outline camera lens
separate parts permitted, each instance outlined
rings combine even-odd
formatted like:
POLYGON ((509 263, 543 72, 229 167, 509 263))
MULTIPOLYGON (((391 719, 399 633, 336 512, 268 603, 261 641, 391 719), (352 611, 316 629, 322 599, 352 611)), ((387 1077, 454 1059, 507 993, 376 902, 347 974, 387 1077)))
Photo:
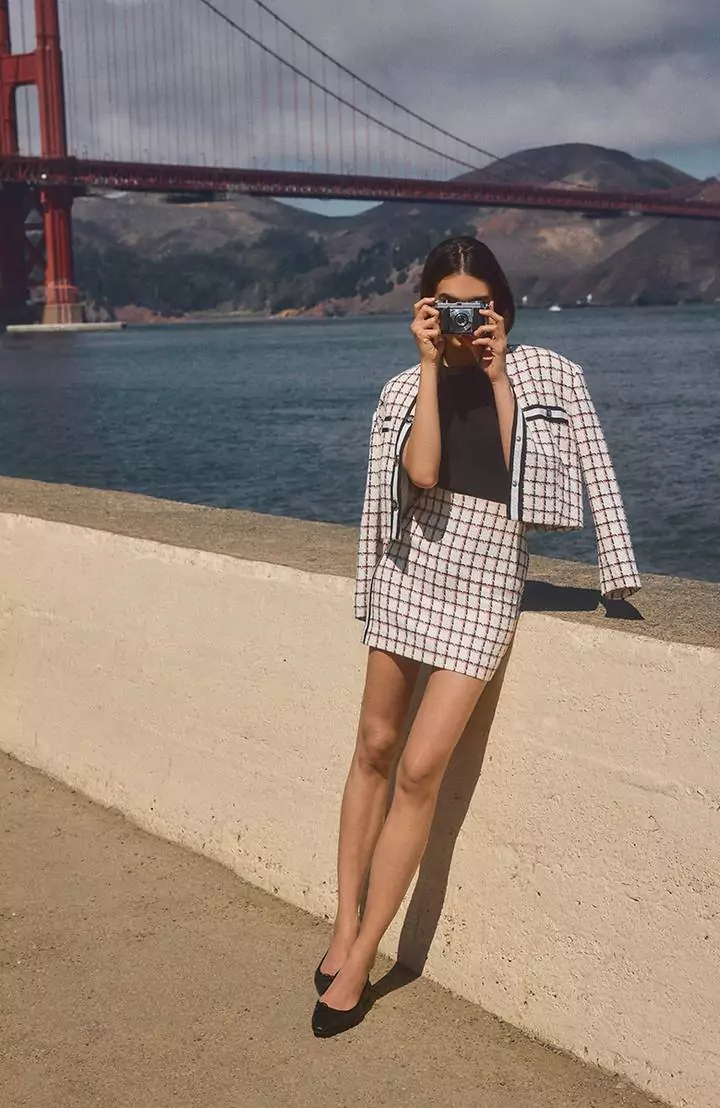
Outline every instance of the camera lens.
POLYGON ((472 316, 466 309, 456 309, 450 311, 450 316, 454 326, 459 330, 464 331, 470 330, 472 325, 472 316))

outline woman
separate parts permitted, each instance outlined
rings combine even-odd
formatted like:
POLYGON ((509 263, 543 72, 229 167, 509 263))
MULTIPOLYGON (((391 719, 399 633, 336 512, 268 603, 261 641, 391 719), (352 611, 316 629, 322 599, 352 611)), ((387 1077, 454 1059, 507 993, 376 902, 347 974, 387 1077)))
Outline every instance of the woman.
POLYGON ((342 799, 338 853, 338 906, 331 942, 314 975, 319 999, 312 1016, 313 1033, 327 1038, 360 1022, 372 1001, 369 976, 381 938, 397 912, 424 853, 444 771, 482 691, 499 666, 515 631, 528 566, 527 529, 571 530, 583 525, 583 480, 595 523, 602 594, 610 599, 628 597, 640 587, 623 505, 604 438, 580 368, 554 352, 530 346, 508 347, 507 336, 514 322, 514 301, 505 276, 492 251, 474 238, 463 237, 442 241, 426 259, 412 329, 421 361, 386 382, 373 417, 365 494, 359 540, 354 615, 365 622, 362 641, 370 648, 356 746, 342 799), (442 333, 437 301, 487 301, 481 324, 468 334, 442 333), (421 662, 433 667, 397 768, 393 801, 386 815, 389 782, 413 688, 421 662), (358 916, 362 887, 369 868, 369 881, 362 921, 358 916))

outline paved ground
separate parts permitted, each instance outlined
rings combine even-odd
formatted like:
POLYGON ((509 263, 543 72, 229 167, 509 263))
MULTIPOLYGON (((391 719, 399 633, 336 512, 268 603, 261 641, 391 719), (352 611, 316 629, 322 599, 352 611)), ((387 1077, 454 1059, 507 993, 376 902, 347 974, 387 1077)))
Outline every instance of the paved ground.
POLYGON ((412 979, 386 959, 378 959, 373 976, 379 998, 361 1026, 333 1040, 315 1040, 309 1026, 315 997, 311 974, 326 945, 328 925, 251 887, 219 865, 141 831, 122 818, 4 755, 0 755, 0 968, 2 981, 0 1011, 0 1100, 4 1108, 340 1108, 408 1105, 437 1108, 643 1108, 657 1103, 625 1083, 529 1039, 486 1013, 422 979, 412 979))

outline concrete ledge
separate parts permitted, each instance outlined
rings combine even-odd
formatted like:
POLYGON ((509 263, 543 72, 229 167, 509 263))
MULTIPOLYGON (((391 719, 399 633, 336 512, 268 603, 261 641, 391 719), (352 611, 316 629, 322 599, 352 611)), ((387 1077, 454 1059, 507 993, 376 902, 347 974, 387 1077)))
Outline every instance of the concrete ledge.
MULTIPOLYGON (((0 477, 0 510, 186 547, 341 577, 354 578, 357 533, 355 528, 236 510, 195 505, 128 493, 0 477)), ((596 566, 570 561, 532 556, 524 609, 549 613, 565 619, 668 641, 720 647, 720 584, 643 573, 643 590, 628 602, 605 602, 600 599, 596 566)))
MULTIPOLYGON (((707 614, 717 602, 717 586, 681 583, 675 618, 700 598, 685 642, 672 637, 661 600, 677 587, 660 579, 654 617, 644 595, 641 621, 610 619, 595 611, 524 611, 508 661, 482 697, 448 769, 423 865, 384 941, 381 951, 532 1034, 617 1073, 680 1108, 717 1108, 720 1067, 716 1028, 720 1025, 720 821, 720 650, 692 638, 718 639, 707 614)), ((355 559, 352 529, 158 503, 152 499, 3 481, 5 514, 0 514, 0 743, 7 752, 128 816, 144 828, 216 859, 250 882, 320 917, 334 907, 336 834, 341 793, 354 743, 366 656, 351 609, 353 583, 340 556, 355 559), (38 517, 66 513, 72 523, 38 517), (307 554, 313 571, 296 566, 307 554)), ((423 690, 424 673, 406 725, 423 690)))

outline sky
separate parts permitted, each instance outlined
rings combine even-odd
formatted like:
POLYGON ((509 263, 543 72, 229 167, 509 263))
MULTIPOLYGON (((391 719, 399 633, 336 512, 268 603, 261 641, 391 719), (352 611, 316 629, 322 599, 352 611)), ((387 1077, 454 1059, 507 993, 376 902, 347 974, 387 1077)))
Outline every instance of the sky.
POLYGON ((431 0, 301 0, 268 0, 276 13, 301 26, 304 34, 395 98, 435 121, 451 121, 451 129, 502 155, 528 147, 575 141, 616 147, 639 157, 658 157, 702 178, 720 173, 720 9, 717 0, 523 0, 488 3, 483 0, 453 0, 450 6, 431 0))
MULTIPOLYGON (((454 0, 448 5, 435 0, 264 0, 265 4, 327 54, 414 112, 500 157, 527 148, 567 142, 592 143, 665 160, 701 178, 720 173, 720 67, 719 0, 454 0)), ((355 115, 353 123, 331 98, 329 116, 322 95, 297 82, 289 68, 276 65, 200 0, 60 0, 71 148, 77 155, 132 160, 284 169, 311 168, 346 172, 353 140, 385 159, 385 172, 413 176, 450 176, 463 171, 463 164, 443 165, 419 146, 393 153, 391 134, 355 115), (321 159, 328 145, 332 152, 326 166, 321 159), (344 135, 345 151, 338 150, 337 135, 344 135)), ((289 34, 251 0, 211 0, 216 8, 315 77, 377 116, 437 148, 438 137, 422 125, 408 123, 289 34)), ((29 48, 33 30, 33 0, 9 0, 15 49, 29 48)), ((37 141, 30 91, 20 130, 29 151, 37 141)), ((357 210, 357 205, 308 203, 330 215, 357 210)), ((465 149, 458 152, 474 164, 487 164, 465 149)), ((356 173, 380 172, 357 161, 356 173)))

